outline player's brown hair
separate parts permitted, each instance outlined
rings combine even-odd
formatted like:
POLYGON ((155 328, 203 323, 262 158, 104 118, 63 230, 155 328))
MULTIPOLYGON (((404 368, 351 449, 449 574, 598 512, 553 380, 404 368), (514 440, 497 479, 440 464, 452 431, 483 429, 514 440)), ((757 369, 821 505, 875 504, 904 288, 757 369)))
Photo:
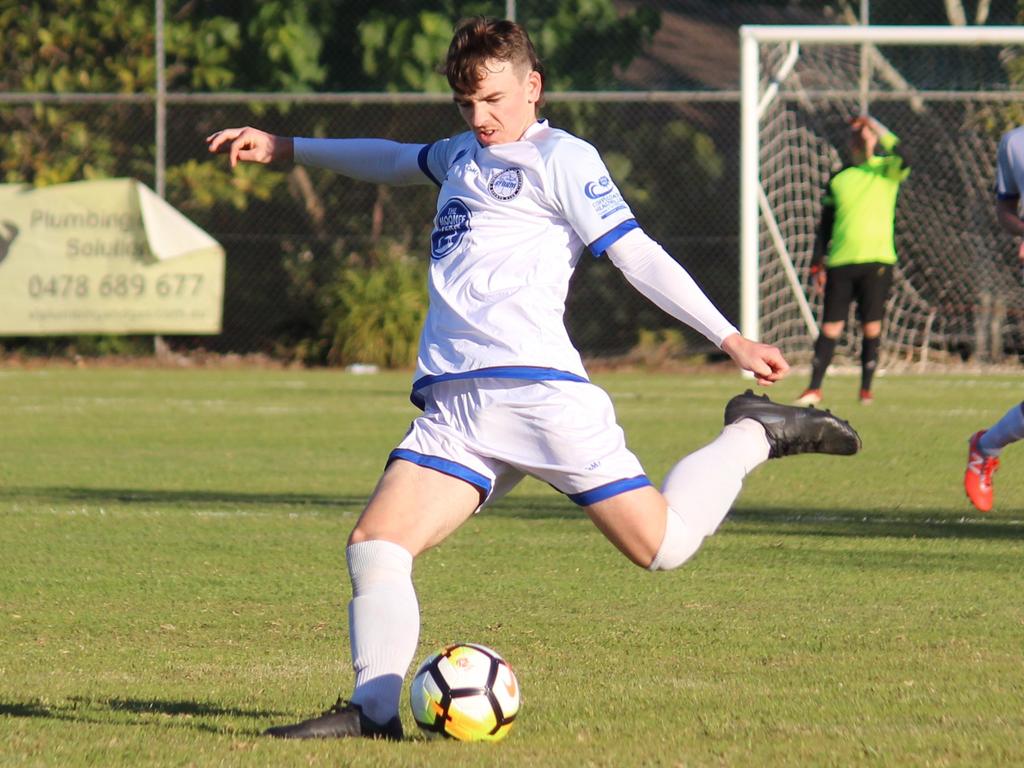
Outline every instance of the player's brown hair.
POLYGON ((448 51, 445 66, 445 73, 450 86, 456 94, 469 94, 475 91, 486 72, 485 66, 488 61, 493 60, 510 63, 522 72, 533 70, 544 76, 542 64, 525 29, 515 22, 485 17, 476 17, 461 21, 456 29, 448 51))

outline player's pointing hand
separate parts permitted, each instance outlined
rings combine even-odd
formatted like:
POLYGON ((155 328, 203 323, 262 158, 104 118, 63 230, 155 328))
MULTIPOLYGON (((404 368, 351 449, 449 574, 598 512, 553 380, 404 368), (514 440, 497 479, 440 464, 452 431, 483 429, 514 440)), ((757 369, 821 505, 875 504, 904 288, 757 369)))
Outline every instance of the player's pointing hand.
POLYGON ((781 380, 789 371, 789 366, 779 349, 774 346, 753 341, 738 334, 733 334, 725 339, 722 343, 722 350, 726 352, 740 368, 753 373, 758 384, 768 386, 777 381, 781 380))
POLYGON ((272 162, 289 161, 293 160, 293 142, 291 138, 278 136, 250 127, 223 129, 209 136, 205 140, 211 153, 228 153, 232 169, 240 162, 254 162, 267 164, 272 162))

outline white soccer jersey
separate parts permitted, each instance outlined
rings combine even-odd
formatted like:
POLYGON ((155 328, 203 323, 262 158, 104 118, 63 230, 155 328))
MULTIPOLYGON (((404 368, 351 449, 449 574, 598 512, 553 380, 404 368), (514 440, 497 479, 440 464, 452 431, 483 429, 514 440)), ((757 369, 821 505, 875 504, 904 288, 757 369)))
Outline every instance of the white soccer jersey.
POLYGON ((413 401, 422 406, 422 389, 440 381, 480 377, 587 381, 580 355, 570 341, 563 319, 570 277, 585 246, 598 256, 627 232, 638 226, 596 150, 586 142, 540 121, 530 127, 520 141, 483 148, 471 131, 424 146, 419 155, 420 167, 440 188, 431 242, 429 289, 430 307, 420 341, 417 376, 413 386, 413 401))
POLYGON ((1021 189, 1024 185, 1024 126, 1006 132, 1001 138, 997 155, 996 184, 996 193, 998 198, 1002 200, 1020 199, 1021 195, 1021 189))

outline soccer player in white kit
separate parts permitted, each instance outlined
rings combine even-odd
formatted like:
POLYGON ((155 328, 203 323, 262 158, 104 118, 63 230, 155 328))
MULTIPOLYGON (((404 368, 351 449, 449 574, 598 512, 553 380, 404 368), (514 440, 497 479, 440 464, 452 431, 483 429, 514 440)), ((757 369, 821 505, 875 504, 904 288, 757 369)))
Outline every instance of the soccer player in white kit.
MULTIPOLYGON (((999 467, 1002 448, 1024 438, 1024 401, 1013 406, 991 427, 977 432, 970 437, 967 464, 964 476, 964 488, 969 499, 978 511, 989 512, 994 504, 993 476, 999 467)), ((1024 221, 1021 217, 1021 194, 1024 187, 1024 125, 1004 133, 998 147, 996 173, 996 214, 1000 225, 1005 231, 1018 238, 1018 256, 1024 270, 1024 221)))
POLYGON ((509 491, 526 474, 542 479, 580 505, 606 537, 635 564, 653 571, 677 569, 716 530, 738 494, 745 475, 768 458, 806 452, 853 454, 861 444, 851 426, 826 411, 779 405, 748 392, 728 402, 722 434, 671 468, 659 492, 627 446, 606 392, 591 384, 562 319, 570 277, 583 249, 609 257, 639 291, 664 310, 703 333, 763 385, 784 377, 789 367, 777 348, 746 339, 720 314, 682 267, 641 229, 594 147, 536 117, 543 90, 543 71, 525 30, 513 22, 476 18, 458 26, 445 65, 456 103, 470 131, 425 146, 374 139, 288 139, 249 128, 225 129, 206 139, 211 152, 228 152, 231 163, 288 161, 328 168, 356 179, 393 184, 432 183, 440 187, 429 258, 429 312, 422 332, 412 399, 424 411, 389 458, 387 467, 350 536, 346 553, 353 593, 349 608, 351 648, 356 679, 353 693, 320 716, 266 731, 283 738, 402 737, 398 705, 405 675, 418 647, 419 609, 411 578, 413 558, 441 541, 477 511, 509 491))

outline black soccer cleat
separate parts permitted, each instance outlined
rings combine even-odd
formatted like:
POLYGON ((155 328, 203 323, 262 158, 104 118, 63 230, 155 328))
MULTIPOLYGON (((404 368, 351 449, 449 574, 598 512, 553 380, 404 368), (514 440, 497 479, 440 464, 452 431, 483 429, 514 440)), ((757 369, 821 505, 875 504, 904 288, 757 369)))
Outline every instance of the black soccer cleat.
POLYGON ((765 395, 756 395, 750 390, 729 400, 725 410, 724 421, 727 426, 745 418, 753 419, 764 427, 770 446, 769 459, 805 453, 817 453, 837 455, 852 455, 858 452, 862 445, 859 435, 848 422, 837 417, 827 410, 778 404, 773 402, 765 395))
POLYGON ((296 739, 370 738, 399 741, 403 738, 403 731, 400 719, 397 715, 382 726, 366 718, 359 706, 339 698, 333 706, 321 715, 295 724, 272 727, 264 731, 264 735, 277 738, 296 739))

